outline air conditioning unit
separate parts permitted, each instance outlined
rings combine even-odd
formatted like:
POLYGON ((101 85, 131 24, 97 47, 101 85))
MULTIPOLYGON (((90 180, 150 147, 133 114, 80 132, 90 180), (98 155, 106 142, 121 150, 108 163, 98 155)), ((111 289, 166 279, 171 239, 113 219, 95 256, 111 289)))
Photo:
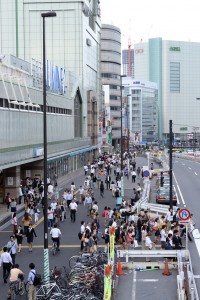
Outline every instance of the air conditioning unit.
POLYGON ((91 46, 91 41, 88 37, 86 40, 86 44, 89 46, 91 46))

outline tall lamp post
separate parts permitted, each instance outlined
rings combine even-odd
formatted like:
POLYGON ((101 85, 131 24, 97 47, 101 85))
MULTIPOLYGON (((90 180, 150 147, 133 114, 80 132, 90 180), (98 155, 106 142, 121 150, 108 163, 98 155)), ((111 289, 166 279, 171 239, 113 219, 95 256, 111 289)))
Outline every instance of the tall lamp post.
POLYGON ((122 79, 124 77, 126 77, 126 75, 121 75, 120 78, 121 83, 120 81, 121 86, 120 84, 121 96, 121 196, 124 197, 124 186, 123 169, 123 99, 122 90, 123 92, 122 79))
POLYGON ((44 159, 44 164, 43 162, 44 168, 44 279, 45 283, 49 283, 49 261, 48 242, 48 226, 47 211, 48 207, 47 190, 47 132, 46 111, 46 56, 45 35, 45 19, 51 17, 56 17, 56 12, 52 11, 49 12, 43 13, 42 12, 41 16, 43 19, 43 137, 44 159))

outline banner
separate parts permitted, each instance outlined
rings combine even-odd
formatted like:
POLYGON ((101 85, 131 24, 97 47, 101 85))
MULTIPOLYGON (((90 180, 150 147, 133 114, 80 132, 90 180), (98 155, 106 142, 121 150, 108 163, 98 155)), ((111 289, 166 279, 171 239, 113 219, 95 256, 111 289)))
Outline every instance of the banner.
POLYGON ((110 260, 113 261, 114 261, 114 257, 115 253, 114 252, 115 236, 115 227, 111 227, 109 228, 110 234, 110 260))
POLYGON ((104 265, 104 300, 110 300, 111 298, 111 283, 112 269, 112 265, 104 265))

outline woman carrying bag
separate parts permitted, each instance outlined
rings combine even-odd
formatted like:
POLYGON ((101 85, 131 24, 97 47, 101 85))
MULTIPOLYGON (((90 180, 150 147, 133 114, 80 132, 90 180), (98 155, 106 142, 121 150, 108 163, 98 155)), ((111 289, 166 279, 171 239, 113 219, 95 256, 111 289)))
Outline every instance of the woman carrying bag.
POLYGON ((32 252, 32 249, 34 236, 37 237, 36 233, 33 227, 32 228, 32 224, 29 224, 29 227, 27 233, 27 242, 29 245, 29 252, 32 252))
POLYGON ((23 239, 23 235, 24 233, 21 225, 19 225, 16 232, 15 233, 15 238, 16 236, 18 251, 16 252, 20 253, 21 252, 21 248, 23 239))

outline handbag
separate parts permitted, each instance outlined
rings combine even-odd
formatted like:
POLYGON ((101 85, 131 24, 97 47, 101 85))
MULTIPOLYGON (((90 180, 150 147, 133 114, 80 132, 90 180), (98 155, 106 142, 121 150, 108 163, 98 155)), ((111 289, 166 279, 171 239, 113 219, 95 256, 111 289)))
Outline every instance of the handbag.
POLYGON ((84 242, 87 243, 89 242, 89 239, 88 238, 84 238, 84 242))

